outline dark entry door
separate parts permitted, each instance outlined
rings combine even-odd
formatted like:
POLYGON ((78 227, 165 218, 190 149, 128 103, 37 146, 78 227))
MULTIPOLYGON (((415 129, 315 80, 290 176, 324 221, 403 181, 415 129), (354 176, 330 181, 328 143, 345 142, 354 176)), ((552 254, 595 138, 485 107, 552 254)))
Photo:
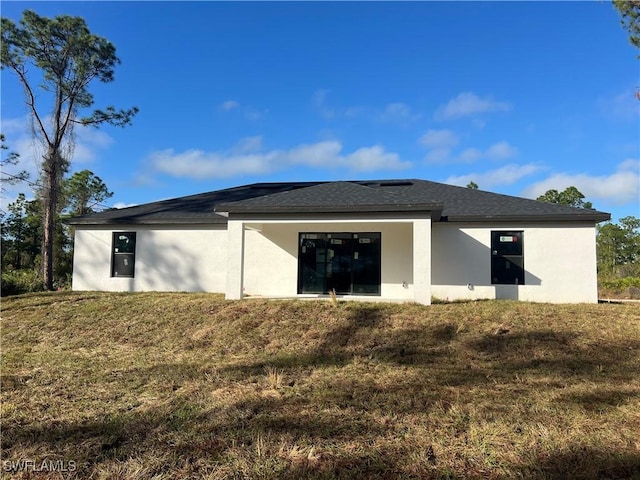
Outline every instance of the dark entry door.
POLYGON ((381 263, 381 257, 380 232, 372 233, 301 233, 299 239, 299 266, 298 293, 328 293, 333 290, 339 294, 380 295, 381 263))

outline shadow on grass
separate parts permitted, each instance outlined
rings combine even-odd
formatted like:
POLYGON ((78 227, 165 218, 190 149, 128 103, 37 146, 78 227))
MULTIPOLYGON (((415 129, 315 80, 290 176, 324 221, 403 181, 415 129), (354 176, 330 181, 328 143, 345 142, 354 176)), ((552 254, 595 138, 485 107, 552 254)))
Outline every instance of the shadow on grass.
POLYGON ((615 367, 617 376, 620 380, 637 378, 640 371, 635 364, 640 348, 640 341, 630 339, 623 342, 614 344, 603 341, 596 344, 581 344, 578 334, 545 330, 530 331, 499 334, 486 334, 479 338, 469 340, 464 344, 468 349, 478 354, 482 360, 497 362, 496 373, 511 375, 519 373, 547 375, 551 374, 562 377, 596 380, 607 374, 607 370, 615 367), (630 363, 629 368, 623 368, 626 363, 630 363))
POLYGON ((27 382, 33 377, 29 375, 5 375, 0 375, 0 391, 6 392, 10 390, 14 390, 26 388, 28 387, 27 382))
POLYGON ((592 344, 584 343, 578 333, 550 329, 523 331, 509 331, 471 335, 459 331, 458 326, 450 323, 422 327, 388 328, 389 306, 365 305, 340 309, 343 316, 337 326, 328 330, 314 349, 296 352, 284 351, 270 357, 262 356, 260 361, 239 363, 223 369, 223 375, 240 380, 248 375, 261 375, 267 366, 286 370, 343 367, 355 361, 362 360, 400 366, 427 367, 442 375, 435 381, 442 386, 484 384, 487 378, 511 377, 522 374, 559 377, 597 381, 612 368, 620 380, 635 379, 640 372, 638 368, 632 368, 640 350, 640 340, 630 339, 623 342, 608 343, 606 339, 592 344), (475 364, 479 368, 471 369, 470 364, 475 364))
POLYGON ((134 388, 137 386, 143 387, 152 383, 160 384, 173 390, 177 390, 183 383, 195 380, 201 379, 207 374, 207 370, 201 364, 191 363, 175 363, 166 363, 143 367, 133 367, 129 369, 112 370, 103 373, 103 380, 109 383, 113 382, 119 385, 126 385, 134 388))
POLYGON ((613 389, 610 388, 606 389, 596 389, 587 393, 572 393, 560 396, 558 400, 579 405, 589 412, 601 413, 605 413, 610 410, 629 404, 633 401, 640 401, 640 389, 633 389, 627 388, 613 389))
MULTIPOLYGON (((341 308, 337 326, 328 330, 314 349, 297 352, 286 351, 272 356, 260 355, 260 360, 213 368, 213 380, 232 390, 238 381, 249 393, 204 411, 196 400, 178 391, 182 382, 203 381, 208 363, 171 363, 104 373, 103 382, 128 392, 153 382, 173 392, 166 403, 114 412, 100 419, 80 419, 75 422, 35 421, 27 425, 3 425, 3 451, 24 451, 68 457, 71 451, 86 472, 111 460, 124 462, 134 457, 157 465, 147 472, 149 476, 165 474, 179 468, 189 474, 233 462, 239 456, 265 468, 238 474, 239 478, 462 478, 466 472, 439 471, 439 465, 418 465, 414 476, 405 459, 415 445, 409 445, 406 452, 389 450, 375 442, 382 440, 396 441, 407 434, 406 418, 411 415, 433 412, 447 416, 446 405, 457 405, 457 395, 465 396, 447 420, 456 439, 467 431, 473 421, 464 406, 481 388, 487 403, 499 401, 504 392, 493 392, 487 373, 512 381, 515 374, 555 376, 580 383, 587 380, 596 387, 590 394, 568 393, 559 400, 604 410, 632 401, 638 390, 597 387, 609 368, 622 380, 637 380, 638 367, 635 361, 640 342, 630 339, 622 345, 609 343, 583 344, 577 334, 545 330, 467 335, 451 324, 385 328, 390 307, 363 306, 341 308), (283 443, 323 446, 327 457, 316 459, 289 458, 278 450, 283 443), (281 370, 284 385, 269 392, 266 370, 270 367, 281 370), (395 367, 384 370, 390 378, 382 379, 377 376, 380 367, 395 367), (324 371, 309 382, 307 377, 319 368, 324 371), (469 393, 454 386, 469 386, 477 391, 469 393), (396 425, 394 419, 404 416, 405 425, 396 425), (260 439, 267 439, 263 448, 260 439)), ((551 454, 532 455, 531 463, 509 467, 522 478, 632 478, 639 475, 639 454, 574 446, 551 454)), ((20 388, 21 378, 10 379, 14 388, 20 388)), ((477 478, 489 472, 477 470, 477 478)))
POLYGON ((591 479, 595 480, 604 479, 640 479, 640 453, 636 451, 617 452, 605 449, 607 448, 597 449, 576 445, 567 447, 560 451, 551 453, 539 453, 533 464, 520 467, 518 469, 522 478, 542 478, 552 480, 579 479, 591 479))
POLYGON ((396 462, 371 449, 370 455, 355 455, 341 454, 322 465, 300 464, 296 458, 288 459, 282 452, 282 439, 287 438, 295 442, 329 445, 334 442, 356 442, 365 444, 384 435, 386 427, 364 418, 355 418, 348 421, 338 412, 320 414, 314 409, 296 410, 290 401, 282 398, 263 398, 241 399, 227 408, 203 411, 185 397, 177 397, 170 405, 147 410, 136 410, 111 414, 100 420, 80 420, 76 422, 46 421, 25 426, 9 425, 3 428, 2 458, 11 460, 9 451, 27 451, 40 462, 45 458, 72 460, 78 465, 78 474, 82 478, 93 476, 97 469, 114 462, 122 464, 133 458, 148 461, 155 466, 145 471, 145 475, 166 475, 181 469, 185 474, 168 478, 187 478, 199 472, 232 462, 239 455, 250 463, 248 475, 238 472, 238 478, 250 478, 264 468, 258 478, 334 478, 336 474, 349 478, 351 473, 360 478, 385 478, 396 469, 396 462), (264 476, 271 469, 272 475, 264 476))
POLYGON ((26 451, 41 461, 45 458, 61 458, 77 462, 82 475, 82 470, 106 460, 115 460, 124 461, 141 452, 152 453, 156 449, 171 451, 171 445, 161 440, 162 436, 170 438, 172 433, 188 431, 201 413, 201 408, 182 397, 176 397, 170 405, 146 410, 133 409, 129 411, 113 412, 105 415, 99 419, 79 419, 73 422, 67 422, 54 420, 35 422, 25 426, 13 425, 3 425, 2 438, 3 458, 8 458, 7 452, 16 451, 26 451))
POLYGON ((338 479, 404 479, 408 480, 419 479, 426 480, 452 478, 438 473, 434 468, 429 476, 422 472, 417 472, 413 474, 400 467, 396 461, 390 459, 397 458, 398 452, 381 449, 373 449, 368 453, 346 455, 322 461, 319 465, 312 462, 295 462, 279 477, 285 480, 338 479))
POLYGON ((285 369, 294 368, 340 367, 350 363, 356 359, 365 359, 400 365, 408 365, 431 364, 452 352, 448 345, 456 339, 456 326, 448 324, 434 326, 427 328, 407 328, 390 330, 386 329, 387 313, 382 306, 359 306, 345 310, 346 315, 341 321, 339 326, 329 330, 322 338, 318 345, 309 351, 280 353, 260 361, 234 365, 224 370, 232 375, 234 371, 241 375, 260 374, 266 366, 285 369))

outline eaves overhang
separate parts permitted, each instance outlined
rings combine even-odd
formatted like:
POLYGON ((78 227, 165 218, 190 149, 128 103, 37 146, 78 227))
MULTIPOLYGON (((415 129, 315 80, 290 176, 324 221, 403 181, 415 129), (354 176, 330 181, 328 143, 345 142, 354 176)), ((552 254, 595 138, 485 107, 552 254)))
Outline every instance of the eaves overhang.
POLYGON ((490 222, 494 221, 505 222, 540 222, 544 223, 559 222, 591 222, 598 223, 610 220, 612 216, 608 213, 600 212, 594 212, 592 213, 570 214, 551 214, 529 215, 526 214, 514 215, 450 215, 442 217, 441 221, 446 222, 455 222, 459 223, 466 222, 490 222))
POLYGON ((92 225, 104 226, 109 225, 197 225, 220 224, 226 224, 227 220, 223 215, 217 214, 210 215, 212 216, 195 218, 176 217, 170 218, 147 218, 125 217, 120 217, 104 219, 88 218, 79 217, 63 220, 63 224, 74 226, 79 225, 83 225, 87 226, 92 225))
POLYGON ((444 207, 443 203, 397 204, 384 204, 378 205, 374 204, 356 205, 297 205, 275 206, 249 205, 235 205, 231 203, 216 206, 214 210, 218 215, 253 214, 261 214, 265 215, 274 214, 347 214, 370 213, 390 213, 413 212, 431 212, 433 218, 439 218, 444 207))

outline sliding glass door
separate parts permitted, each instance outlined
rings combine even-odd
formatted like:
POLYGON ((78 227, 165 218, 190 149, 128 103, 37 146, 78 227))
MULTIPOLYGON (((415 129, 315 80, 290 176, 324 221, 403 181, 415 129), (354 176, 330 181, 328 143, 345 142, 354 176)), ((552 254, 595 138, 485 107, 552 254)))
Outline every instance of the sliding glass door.
POLYGON ((326 294, 333 290, 338 294, 373 295, 380 295, 381 273, 381 235, 378 231, 371 233, 300 233, 299 240, 298 293, 315 293, 326 294))

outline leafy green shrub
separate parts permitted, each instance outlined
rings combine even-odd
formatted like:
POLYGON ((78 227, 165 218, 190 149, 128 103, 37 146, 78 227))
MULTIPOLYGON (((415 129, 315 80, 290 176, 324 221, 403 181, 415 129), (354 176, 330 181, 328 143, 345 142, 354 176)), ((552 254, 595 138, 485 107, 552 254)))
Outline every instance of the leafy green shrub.
POLYGON ((2 272, 1 279, 1 283, 0 287, 2 296, 16 295, 25 293, 43 291, 44 289, 43 283, 41 278, 36 270, 8 270, 2 272))
POLYGON ((626 277, 622 278, 614 278, 604 279, 600 280, 600 288, 611 290, 624 290, 630 288, 640 288, 640 277, 626 277))

